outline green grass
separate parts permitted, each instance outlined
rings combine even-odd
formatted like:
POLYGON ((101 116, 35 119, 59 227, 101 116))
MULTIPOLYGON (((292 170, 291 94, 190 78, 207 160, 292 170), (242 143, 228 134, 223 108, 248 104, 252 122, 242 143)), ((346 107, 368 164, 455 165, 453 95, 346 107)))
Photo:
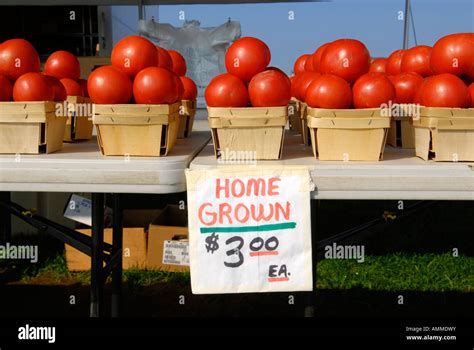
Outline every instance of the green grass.
MULTIPOLYGON (((339 289, 362 288, 380 291, 399 291, 403 290, 441 292, 447 291, 474 292, 474 258, 464 256, 454 257, 450 254, 404 254, 397 253, 381 256, 366 256, 364 263, 358 263, 354 260, 323 260, 318 263, 317 270, 317 289, 339 289)), ((64 255, 59 255, 46 261, 38 267, 30 265, 22 270, 21 279, 23 283, 28 283, 41 278, 60 283, 64 282, 86 284, 90 284, 90 271, 78 272, 68 272, 64 255)), ((130 288, 138 288, 159 283, 171 283, 184 286, 190 283, 190 273, 174 273, 156 270, 148 270, 130 269, 124 271, 124 280, 130 288)))
POLYGON ((358 263, 354 260, 322 260, 317 267, 317 287, 323 289, 348 289, 356 287, 372 290, 389 291, 400 291, 404 290, 441 292, 448 291, 474 292, 474 258, 462 256, 454 257, 450 254, 427 254, 421 255, 393 254, 382 256, 366 256, 364 263, 358 263))
MULTIPOLYGON (((29 283, 36 279, 47 279, 53 282, 58 283, 68 282, 84 284, 90 284, 90 271, 72 272, 68 271, 65 256, 61 254, 47 260, 43 263, 38 265, 28 265, 21 268, 20 276, 23 283, 29 283)), ((166 271, 156 270, 149 270, 129 269, 123 271, 123 279, 132 288, 151 285, 157 283, 164 283, 168 282, 183 285, 190 283, 190 277, 189 273, 174 273, 166 271)), ((110 282, 110 276, 107 281, 110 282)))

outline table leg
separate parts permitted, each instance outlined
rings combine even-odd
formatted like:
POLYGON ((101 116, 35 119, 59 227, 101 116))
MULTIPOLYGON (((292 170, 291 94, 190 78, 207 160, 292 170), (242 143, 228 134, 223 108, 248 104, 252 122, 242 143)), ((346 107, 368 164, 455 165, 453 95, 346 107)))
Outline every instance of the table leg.
POLYGON ((312 269, 313 287, 313 291, 306 293, 305 307, 304 312, 304 317, 314 317, 315 313, 316 286, 317 266, 317 241, 318 225, 320 206, 320 200, 311 200, 311 225, 312 259, 312 269))
MULTIPOLYGON (((11 216, 9 212, 5 209, 1 208, 0 211, 0 243, 4 243, 12 241, 11 240, 11 216)), ((5 201, 3 202, 8 202, 12 199, 11 198, 10 192, 0 192, 0 200, 5 201)))
POLYGON ((94 193, 92 195, 92 243, 91 266, 91 294, 90 317, 99 317, 103 315, 103 290, 105 282, 103 277, 104 275, 103 261, 104 263, 103 254, 104 222, 104 194, 94 193))
POLYGON ((122 251, 123 239, 123 224, 122 219, 121 194, 113 194, 113 239, 112 256, 118 255, 118 260, 112 270, 112 300, 111 311, 112 317, 119 317, 120 315, 122 304, 121 305, 122 289, 122 259, 123 255, 122 251))

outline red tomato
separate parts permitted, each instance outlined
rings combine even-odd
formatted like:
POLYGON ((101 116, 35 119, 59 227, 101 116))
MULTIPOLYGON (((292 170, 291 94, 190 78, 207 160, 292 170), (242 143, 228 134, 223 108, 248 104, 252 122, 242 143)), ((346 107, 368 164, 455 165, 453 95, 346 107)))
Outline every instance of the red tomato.
POLYGON ((304 101, 307 89, 314 79, 318 78, 320 75, 319 73, 312 71, 305 71, 304 73, 300 74, 295 83, 295 87, 294 88, 295 92, 295 96, 298 100, 303 101, 304 101))
POLYGON ((300 74, 305 71, 305 64, 307 60, 311 55, 309 54, 303 54, 295 61, 294 66, 294 73, 296 74, 300 74))
POLYGON ((335 41, 334 41, 327 46, 322 54, 320 64, 320 72, 324 74, 333 74, 341 77, 350 83, 354 82, 362 75, 368 72, 370 65, 370 57, 369 52, 363 43, 357 40, 351 39, 340 39, 335 41))
POLYGON ((314 71, 313 62, 311 58, 308 58, 305 62, 304 67, 304 71, 314 71))
POLYGON ((0 101, 7 101, 7 102, 12 100, 12 90, 13 88, 11 83, 5 76, 1 75, 0 76, 0 101))
POLYGON ((247 88, 241 79, 231 74, 222 74, 213 78, 205 90, 205 98, 206 102, 209 107, 245 107, 248 105, 249 99, 247 88))
POLYGON ((196 99, 197 95, 197 87, 193 80, 190 78, 183 76, 180 79, 183 85, 184 89, 184 93, 182 97, 183 100, 192 100, 196 99))
POLYGON ((13 101, 54 101, 54 90, 52 86, 48 84, 48 81, 43 74, 34 72, 30 72, 23 75, 17 79, 13 87, 13 101))
POLYGON ((401 64, 403 56, 405 51, 401 49, 395 51, 387 58, 386 67, 386 73, 389 75, 395 75, 401 73, 401 64))
POLYGON ((75 80, 79 79, 80 75, 80 64, 78 60, 74 55, 69 52, 65 51, 56 51, 48 57, 44 67, 44 72, 46 75, 53 76, 59 79, 67 78, 75 80))
POLYGON ((47 79, 49 85, 52 86, 54 92, 54 96, 53 100, 56 101, 62 101, 66 100, 67 96, 67 93, 65 88, 63 84, 56 78, 52 76, 46 75, 43 76, 47 79))
POLYGON ((474 78, 474 33, 458 33, 456 34, 451 34, 443 37, 436 42, 432 49, 430 63, 434 74, 448 73, 456 75, 467 74, 472 78, 474 78))
POLYGON ((314 80, 309 86, 306 92, 305 101, 311 107, 322 108, 339 109, 350 108, 352 101, 352 92, 349 84, 342 78, 335 75, 323 74, 314 80))
POLYGON ((417 96, 418 102, 424 106, 433 107, 465 108, 469 106, 471 101, 469 90, 460 78, 452 74, 446 74, 435 75, 426 79, 420 88, 419 93, 417 96))
POLYGON ((406 50, 402 58, 401 65, 401 72, 414 72, 420 74, 423 78, 432 75, 433 73, 430 67, 430 57, 432 49, 430 46, 420 45, 406 50))
POLYGON ((185 75, 187 71, 187 67, 186 62, 183 56, 177 51, 173 50, 169 50, 168 52, 171 58, 172 62, 172 68, 173 72, 179 76, 185 76, 185 75))
POLYGON ((376 108, 381 107, 381 105, 390 101, 395 101, 396 93, 394 86, 386 75, 382 73, 371 72, 360 77, 353 86, 353 102, 355 108, 376 108))
POLYGON ((326 43, 322 45, 313 53, 312 57, 311 55, 312 67, 315 72, 321 73, 321 58, 326 49, 329 45, 331 43, 326 43))
POLYGON ((412 72, 408 73, 402 73, 393 76, 389 76, 389 78, 395 88, 396 94, 395 102, 402 104, 407 103, 411 103, 415 102, 415 98, 416 94, 420 87, 423 83, 423 78, 419 74, 412 72))
POLYGON ((99 104, 124 104, 129 102, 132 97, 132 83, 127 75, 123 71, 118 69, 113 66, 103 66, 94 70, 90 75, 88 79, 87 88, 92 102, 99 104))
POLYGON ((173 70, 173 62, 171 57, 168 51, 160 46, 156 46, 158 53, 158 67, 164 68, 169 70, 173 70))
POLYGON ((387 60, 386 58, 378 58, 374 60, 371 63, 369 70, 369 72, 373 72, 384 73, 386 72, 386 68, 387 60))
POLYGON ((12 100, 13 94, 13 88, 12 84, 5 76, 1 75, 0 76, 0 101, 5 101, 7 102, 12 100))
POLYGON ((138 73, 133 83, 133 94, 136 104, 170 104, 175 102, 179 96, 177 81, 175 79, 179 80, 179 78, 175 78, 175 74, 163 68, 157 67, 148 67, 138 73))
POLYGON ((266 71, 256 74, 250 82, 248 90, 251 103, 253 107, 265 107, 284 106, 288 105, 291 95, 291 84, 289 79, 283 72, 276 70, 266 70, 266 71))
POLYGON ((173 73, 173 77, 176 89, 177 94, 176 92, 175 102, 183 100, 183 98, 185 90, 184 85, 180 77, 172 72, 173 73))
POLYGON ((111 59, 112 65, 127 74, 130 78, 134 78, 142 69, 149 67, 158 66, 158 52, 154 44, 145 38, 138 36, 127 36, 119 41, 112 50, 111 59))
POLYGON ((250 81, 253 76, 265 70, 271 59, 271 54, 267 45, 262 41, 256 38, 250 37, 242 37, 234 42, 228 49, 225 56, 225 64, 228 72, 244 81, 250 81))
POLYGON ((15 80, 24 74, 30 72, 39 72, 40 64, 39 55, 33 46, 27 41, 23 39, 12 39, 4 42, 0 45, 0 74, 4 75, 10 80, 14 81, 15 80))
POLYGON ((301 75, 302 74, 298 74, 291 77, 290 76, 291 91, 291 95, 292 97, 296 97, 296 87, 299 79, 301 75))
POLYGON ((77 81, 71 79, 65 78, 64 79, 60 79, 61 84, 63 85, 66 91, 68 97, 69 96, 81 96, 85 95, 80 85, 77 81))
POLYGON ((82 89, 84 96, 85 97, 89 97, 89 94, 87 88, 87 80, 83 79, 79 79, 78 82, 82 89))
POLYGON ((470 107, 473 108, 474 108, 474 83, 471 83, 469 86, 469 90, 471 101, 470 107))

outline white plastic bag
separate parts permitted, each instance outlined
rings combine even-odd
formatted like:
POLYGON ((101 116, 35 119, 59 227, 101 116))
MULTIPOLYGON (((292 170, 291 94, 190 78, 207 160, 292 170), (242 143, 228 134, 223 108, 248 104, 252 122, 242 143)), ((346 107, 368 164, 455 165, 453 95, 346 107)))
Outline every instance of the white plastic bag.
POLYGON ((139 23, 139 32, 160 46, 166 49, 176 50, 182 54, 186 60, 187 64, 187 75, 194 80, 198 87, 198 106, 203 108, 204 104, 203 97, 205 88, 213 77, 226 71, 224 60, 226 51, 229 45, 241 36, 241 29, 240 22, 236 21, 229 21, 215 28, 201 28, 199 21, 193 20, 185 22, 182 28, 178 28, 166 23, 158 23, 153 20, 148 21, 142 20, 139 23))

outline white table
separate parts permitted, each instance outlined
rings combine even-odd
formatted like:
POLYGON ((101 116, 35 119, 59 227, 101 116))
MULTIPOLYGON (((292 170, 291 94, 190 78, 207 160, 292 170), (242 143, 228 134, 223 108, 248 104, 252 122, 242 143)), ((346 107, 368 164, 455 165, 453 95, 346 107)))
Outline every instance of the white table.
MULTIPOLYGON (((179 139, 167 157, 106 157, 101 155, 95 138, 87 142, 66 144, 61 151, 49 154, 31 155, 0 155, 0 199, 9 204, 9 192, 15 191, 26 192, 92 192, 92 236, 89 241, 77 238, 77 234, 48 220, 45 224, 44 218, 34 216, 30 218, 21 213, 21 217, 33 224, 40 225, 42 230, 48 229, 51 234, 66 243, 77 247, 81 246, 91 257, 91 317, 97 317, 103 314, 103 290, 106 276, 111 272, 112 278, 112 315, 116 316, 120 314, 122 279, 122 210, 120 193, 146 193, 155 194, 178 193, 186 190, 185 172, 191 161, 211 139, 210 131, 194 132, 188 139, 179 139), (112 251, 106 268, 103 267, 105 262, 103 233, 104 201, 104 193, 111 193, 114 213, 112 251)), ((11 213, 1 210, 0 223, 7 221, 11 213)), ((4 231, 3 236, 9 237, 4 231)), ((12 208, 11 202, 7 207, 12 208)))
POLYGON ((192 160, 209 141, 211 137, 210 132, 193 132, 190 138, 178 139, 174 149, 165 157, 107 157, 101 155, 95 137, 92 141, 70 144, 65 144, 61 151, 49 154, 29 155, 22 155, 18 158, 14 155, 0 155, 0 191, 69 192, 116 193, 154 193, 158 194, 182 192, 186 190, 186 184, 184 171, 192 160))
MULTIPOLYGON (((403 149, 386 146, 383 161, 374 162, 317 161, 313 156, 311 147, 305 146, 300 143, 300 136, 289 133, 285 136, 285 142, 282 160, 270 161, 257 161, 257 166, 273 165, 290 165, 307 166, 317 190, 312 193, 312 199, 360 199, 427 200, 474 200, 474 163, 468 163, 464 162, 454 163, 426 161, 416 157, 413 149, 403 149)), ((226 165, 217 163, 215 158, 212 144, 210 144, 191 162, 190 169, 212 168, 226 165)))

